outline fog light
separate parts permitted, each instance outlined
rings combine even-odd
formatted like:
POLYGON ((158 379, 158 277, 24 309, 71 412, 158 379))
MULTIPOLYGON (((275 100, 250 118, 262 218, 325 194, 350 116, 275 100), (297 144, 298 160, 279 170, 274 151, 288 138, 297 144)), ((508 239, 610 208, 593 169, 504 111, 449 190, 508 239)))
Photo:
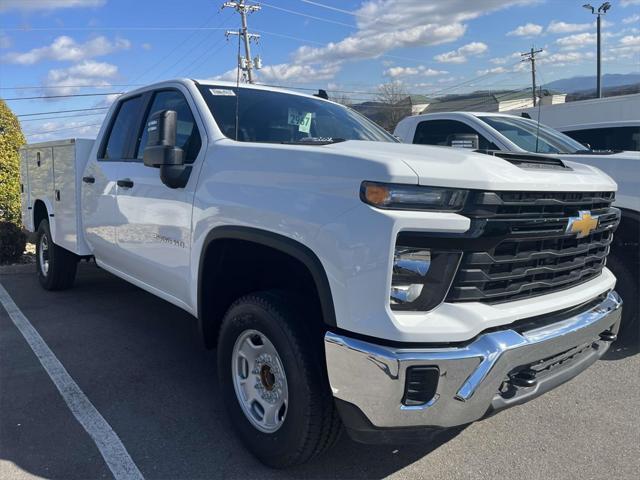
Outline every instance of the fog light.
POLYGON ((459 252, 434 251, 430 249, 397 245, 394 253, 392 281, 390 291, 390 302, 392 310, 403 310, 428 311, 440 304, 443 300, 451 283, 461 256, 459 252))

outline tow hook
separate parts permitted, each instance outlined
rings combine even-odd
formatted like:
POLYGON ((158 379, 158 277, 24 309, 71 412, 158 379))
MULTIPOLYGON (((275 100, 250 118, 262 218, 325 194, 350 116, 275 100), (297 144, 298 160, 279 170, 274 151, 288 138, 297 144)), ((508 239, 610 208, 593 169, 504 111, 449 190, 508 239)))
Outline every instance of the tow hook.
POLYGON ((607 342, 613 342, 617 339, 617 335, 610 331, 605 331, 600 334, 600 339, 607 342))
POLYGON ((536 377, 536 372, 530 369, 526 369, 518 372, 510 377, 510 381, 514 386, 521 387, 531 387, 535 386, 537 382, 536 377))

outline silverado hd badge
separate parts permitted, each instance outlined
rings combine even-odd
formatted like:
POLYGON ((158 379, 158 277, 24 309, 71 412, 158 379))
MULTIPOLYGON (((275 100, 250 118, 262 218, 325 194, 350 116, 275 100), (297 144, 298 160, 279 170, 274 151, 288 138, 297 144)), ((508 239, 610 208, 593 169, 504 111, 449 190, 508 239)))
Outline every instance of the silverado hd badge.
POLYGON ((587 236, 598 227, 599 220, 598 217, 593 217, 590 211, 579 211, 577 217, 569 217, 566 229, 566 233, 577 233, 576 237, 579 239, 587 236))

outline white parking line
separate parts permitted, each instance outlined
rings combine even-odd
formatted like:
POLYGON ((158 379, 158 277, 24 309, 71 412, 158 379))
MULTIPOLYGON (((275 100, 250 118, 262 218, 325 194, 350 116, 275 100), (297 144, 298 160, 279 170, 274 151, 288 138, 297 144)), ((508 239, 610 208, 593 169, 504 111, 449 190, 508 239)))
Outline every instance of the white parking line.
POLYGON ((14 324, 22 334, 63 398, 70 410, 92 439, 116 480, 129 480, 144 479, 141 473, 117 435, 75 382, 33 326, 20 310, 3 286, 0 283, 0 302, 9 315, 14 324))

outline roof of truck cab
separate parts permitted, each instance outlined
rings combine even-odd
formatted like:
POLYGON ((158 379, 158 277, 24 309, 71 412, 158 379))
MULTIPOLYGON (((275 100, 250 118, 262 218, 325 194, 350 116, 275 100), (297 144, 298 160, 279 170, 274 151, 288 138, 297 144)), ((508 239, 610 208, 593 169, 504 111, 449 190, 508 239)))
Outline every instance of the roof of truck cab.
POLYGON ((175 78, 158 82, 140 87, 134 90, 128 91, 125 95, 133 94, 164 86, 172 83, 193 84, 195 83, 201 85, 215 87, 222 87, 247 89, 278 92, 305 97, 317 99, 325 101, 330 101, 317 96, 288 89, 269 85, 252 84, 242 83, 238 84, 235 82, 207 79, 175 78))

